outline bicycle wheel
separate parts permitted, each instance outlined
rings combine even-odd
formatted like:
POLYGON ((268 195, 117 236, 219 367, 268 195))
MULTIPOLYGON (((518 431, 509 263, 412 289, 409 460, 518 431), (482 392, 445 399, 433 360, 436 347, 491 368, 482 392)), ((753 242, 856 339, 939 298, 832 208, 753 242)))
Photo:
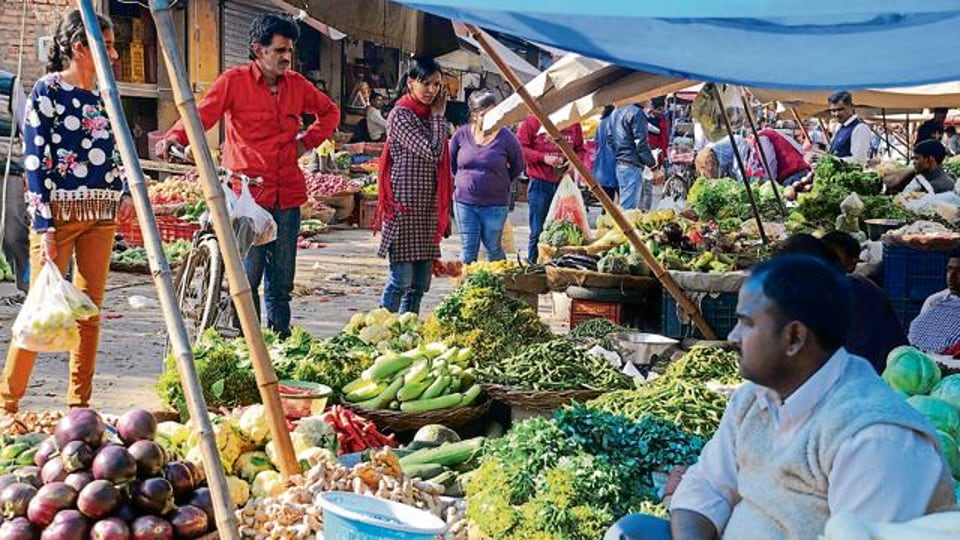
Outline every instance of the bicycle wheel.
POLYGON ((201 240, 190 254, 178 273, 176 282, 177 302, 183 318, 191 344, 195 342, 202 332, 214 324, 220 304, 224 268, 216 238, 211 236, 201 240))
POLYGON ((662 198, 672 198, 675 200, 682 200, 686 198, 688 187, 686 179, 679 175, 674 175, 665 181, 662 198))

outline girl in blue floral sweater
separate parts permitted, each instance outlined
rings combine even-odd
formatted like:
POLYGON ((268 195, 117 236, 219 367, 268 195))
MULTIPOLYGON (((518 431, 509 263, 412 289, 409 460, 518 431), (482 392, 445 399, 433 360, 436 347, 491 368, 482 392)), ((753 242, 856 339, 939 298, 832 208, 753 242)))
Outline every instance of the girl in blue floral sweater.
MULTIPOLYGON (((79 11, 75 10, 66 14, 58 24, 50 54, 47 75, 37 81, 27 103, 24 134, 28 208, 32 221, 30 242, 32 283, 43 264, 53 261, 64 274, 71 259, 75 258, 74 284, 100 306, 103 299, 117 221, 133 219, 133 208, 126 190, 122 167, 103 102, 96 87, 94 61, 79 11)), ((80 344, 71 354, 68 406, 87 406, 90 398, 99 337, 99 316, 79 322, 80 344)), ((11 346, 8 351, 0 389, 0 396, 7 411, 15 412, 26 390, 37 353, 11 346)), ((108 19, 97 17, 110 58, 116 60, 112 25, 108 19)))

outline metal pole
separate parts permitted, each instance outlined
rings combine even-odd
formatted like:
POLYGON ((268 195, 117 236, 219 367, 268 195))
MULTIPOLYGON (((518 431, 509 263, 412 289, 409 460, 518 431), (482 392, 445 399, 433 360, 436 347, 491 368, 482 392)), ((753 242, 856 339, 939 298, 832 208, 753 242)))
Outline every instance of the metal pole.
POLYGON ((911 157, 912 148, 910 143, 911 139, 911 131, 910 116, 909 111, 906 115, 906 157, 908 162, 910 161, 911 157))
POLYGON ((781 216, 786 217, 786 209, 780 195, 777 180, 772 174, 768 159, 766 153, 760 140, 760 135, 754 120, 750 106, 746 97, 745 90, 741 86, 741 99, 755 142, 765 172, 770 182, 777 201, 781 216))
POLYGON ((178 109, 194 154, 207 206, 210 210, 213 226, 223 258, 231 295, 250 354, 262 401, 266 410, 272 439, 277 445, 280 469, 284 475, 295 475, 301 472, 292 444, 278 392, 278 381, 267 351, 254 305, 250 288, 234 238, 232 226, 214 162, 206 140, 203 127, 179 50, 169 0, 151 0, 151 9, 178 109))
POLYGON ((888 158, 891 154, 892 147, 890 141, 889 128, 887 120, 886 112, 886 108, 881 108, 882 118, 882 122, 884 133, 884 139, 887 146, 887 152, 888 158))
POLYGON ((204 398, 194 365, 194 359, 185 327, 177 305, 171 272, 163 251, 161 241, 134 143, 123 111, 119 94, 97 17, 90 0, 79 0, 78 2, 95 65, 100 89, 124 166, 128 185, 135 207, 156 288, 173 348, 189 414, 197 426, 203 463, 214 506, 217 530, 222 538, 233 540, 240 538, 227 483, 204 398))
POLYGON ((710 83, 720 110, 737 163, 740 168, 742 180, 745 187, 748 198, 758 229, 761 239, 764 244, 769 244, 769 240, 765 232, 760 214, 754 198, 752 189, 748 178, 747 177, 745 165, 734 135, 729 117, 723 104, 723 100, 718 87, 716 83, 710 83))
POLYGON ((506 79, 530 110, 538 119, 545 130, 581 175, 592 193, 596 196, 606 212, 610 215, 656 277, 685 313, 689 316, 706 339, 715 340, 717 336, 698 308, 683 292, 670 275, 648 249, 634 226, 623 214, 621 210, 598 184, 589 168, 586 167, 549 117, 532 96, 488 40, 485 34, 472 24, 466 24, 468 31, 495 64, 502 75, 506 79))

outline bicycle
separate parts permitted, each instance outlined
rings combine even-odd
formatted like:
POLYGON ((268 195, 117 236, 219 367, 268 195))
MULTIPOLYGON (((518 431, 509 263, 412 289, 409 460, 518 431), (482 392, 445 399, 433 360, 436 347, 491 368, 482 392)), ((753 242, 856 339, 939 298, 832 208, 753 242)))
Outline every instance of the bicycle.
MULTIPOLYGON (((235 309, 229 293, 229 288, 224 279, 225 269, 218 239, 213 229, 212 220, 201 217, 201 227, 193 236, 191 249, 175 274, 174 283, 177 304, 183 318, 191 345, 209 328, 215 328, 217 333, 225 337, 238 337, 240 333, 235 314, 235 309)), ((254 185, 262 184, 262 179, 251 177, 222 168, 218 171, 222 183, 235 179, 254 185)), ((170 344, 168 339, 167 351, 169 354, 170 344)))
POLYGON ((686 159, 686 157, 681 155, 675 155, 670 164, 668 177, 664 184, 662 196, 663 199, 671 198, 677 201, 681 201, 685 200, 688 192, 696 179, 696 173, 694 164, 692 158, 686 159))

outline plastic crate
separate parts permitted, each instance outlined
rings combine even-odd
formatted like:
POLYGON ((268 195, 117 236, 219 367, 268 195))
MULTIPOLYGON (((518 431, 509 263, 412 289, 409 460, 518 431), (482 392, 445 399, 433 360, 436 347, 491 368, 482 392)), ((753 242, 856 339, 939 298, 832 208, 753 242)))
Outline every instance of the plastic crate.
POLYGON ((618 302, 603 302, 587 300, 572 299, 570 310, 570 321, 569 325, 571 330, 580 324, 589 320, 600 318, 606 319, 611 322, 616 324, 620 324, 622 320, 622 316, 623 304, 618 302))
POLYGON ((943 290, 946 286, 946 267, 950 251, 934 251, 920 250, 898 245, 885 245, 883 249, 883 263, 884 289, 890 299, 896 301, 923 301, 933 293, 943 290))
MULTIPOLYGON (((160 215, 156 217, 156 221, 162 242, 167 243, 173 242, 179 240, 192 240, 194 235, 200 228, 199 224, 185 221, 177 217, 173 216, 160 215)), ((143 237, 138 221, 135 219, 127 223, 118 225, 117 231, 121 234, 128 245, 136 247, 143 247, 143 237)))
POLYGON ((924 302, 924 300, 904 300, 892 299, 891 303, 895 313, 902 324, 905 330, 909 330, 909 326, 919 313, 924 302))
MULTIPOLYGON (((720 339, 725 339, 737 324, 736 310, 738 297, 738 292, 724 292, 716 295, 706 294, 698 304, 705 319, 720 339)), ((685 323, 681 321, 678 312, 679 308, 675 299, 664 291, 661 315, 661 333, 666 336, 677 339, 692 337, 700 338, 704 337, 692 321, 685 323)))

